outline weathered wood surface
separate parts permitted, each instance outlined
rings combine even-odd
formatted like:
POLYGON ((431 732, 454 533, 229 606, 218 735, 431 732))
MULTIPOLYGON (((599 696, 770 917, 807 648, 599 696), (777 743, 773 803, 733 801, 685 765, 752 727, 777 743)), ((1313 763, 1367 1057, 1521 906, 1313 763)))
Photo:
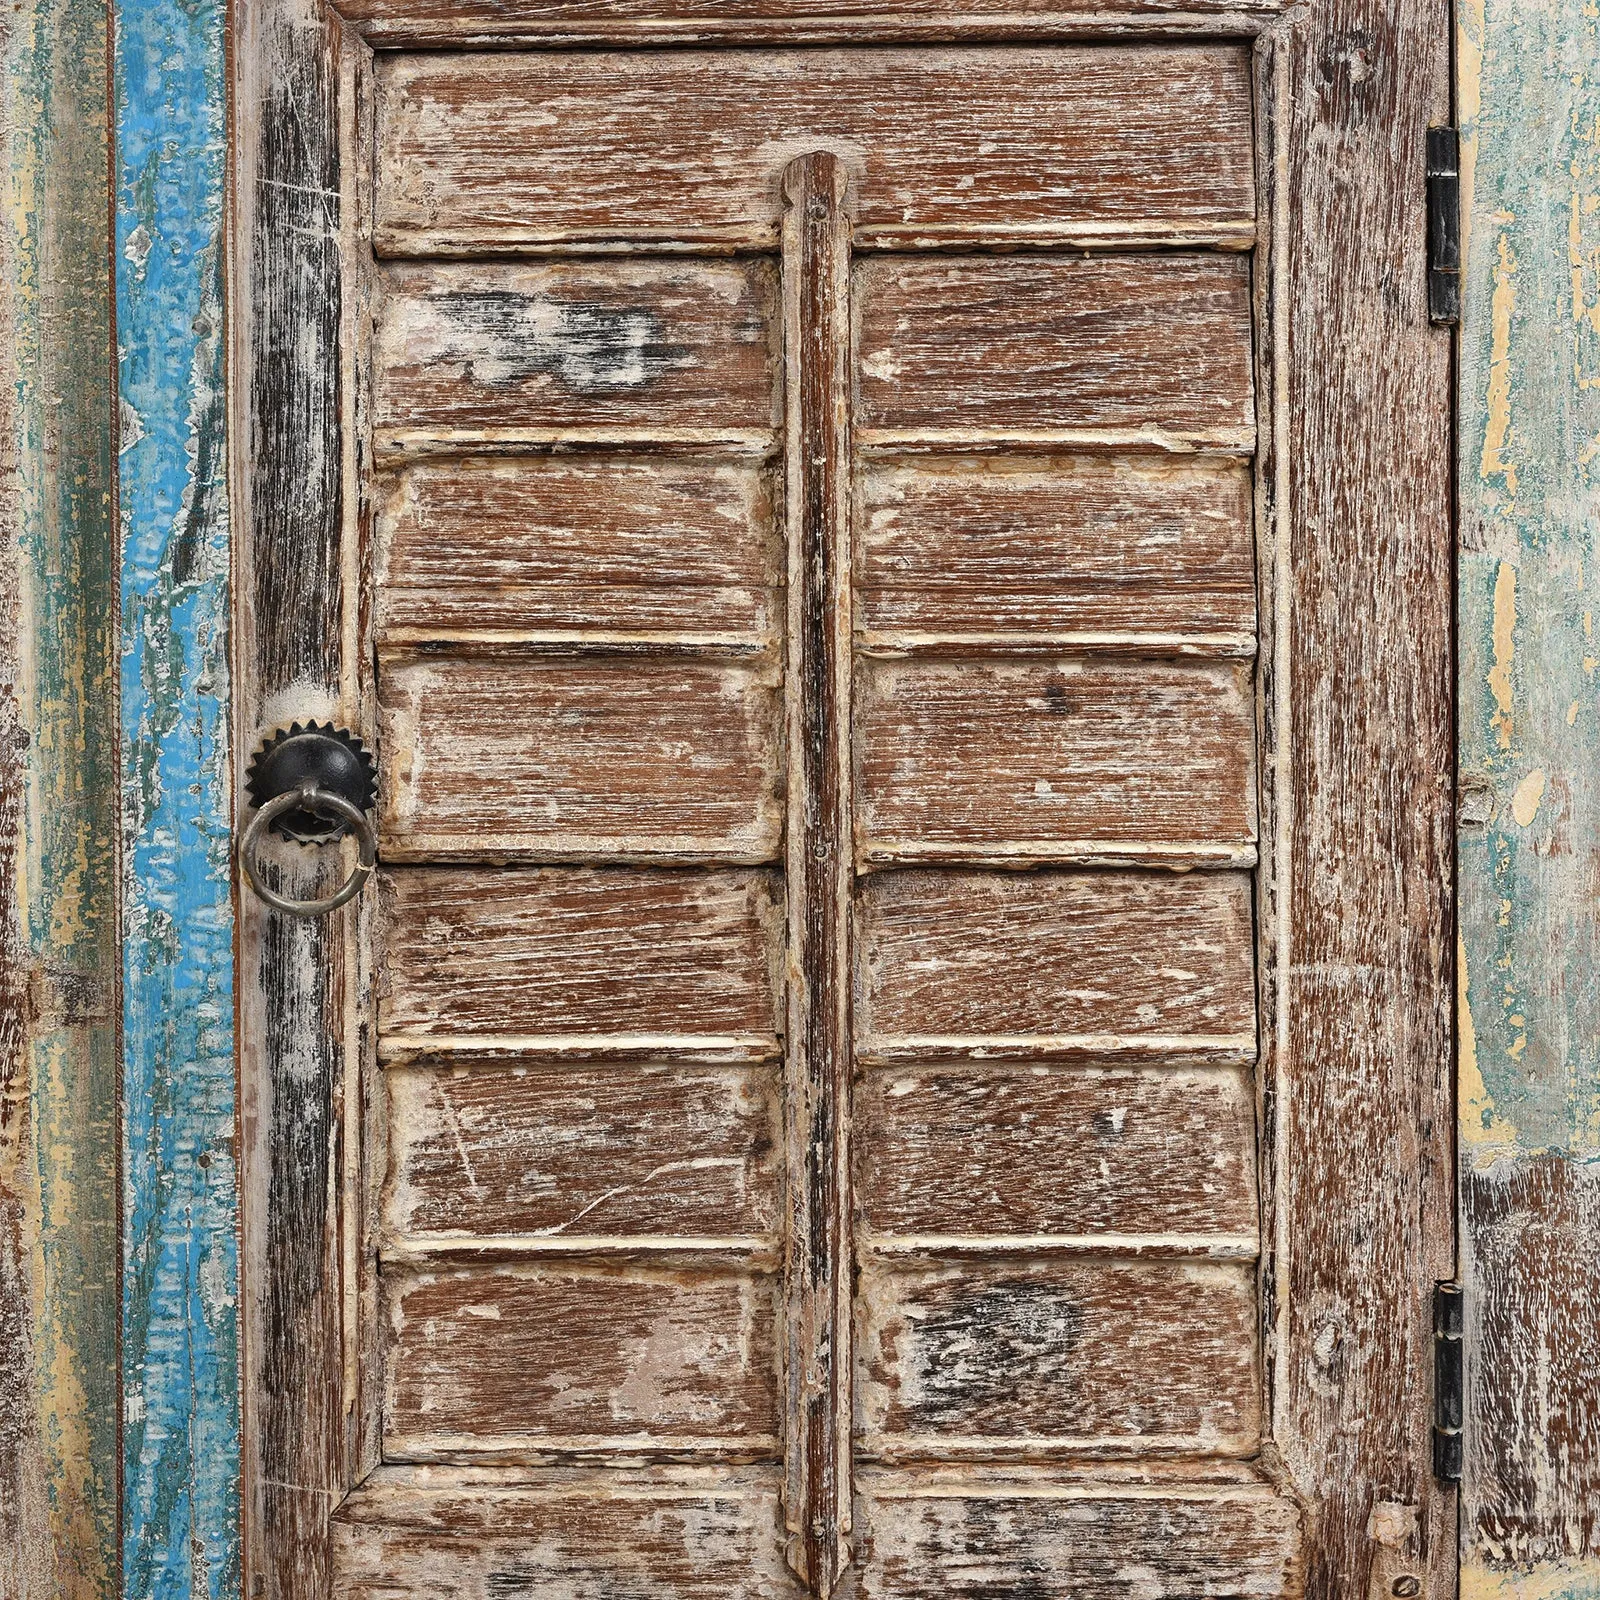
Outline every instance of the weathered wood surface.
POLYGON ((385 1270, 383 1308, 388 1323, 384 1447, 385 1459, 502 1458, 609 1451, 639 1457, 680 1455, 772 1460, 779 1450, 778 1293, 772 1277, 637 1267, 606 1270, 507 1266, 413 1273, 385 1270))
POLYGON ((1021 663, 939 662, 870 662, 859 673, 855 712, 859 767, 861 851, 867 860, 1030 858, 1252 864, 1256 817, 1254 704, 1249 668, 1157 663, 1119 664, 1069 660, 1021 663))
POLYGON ((380 253, 411 255, 667 241, 769 249, 777 242, 785 161, 815 148, 836 152, 852 177, 853 236, 858 247, 937 239, 1223 238, 1248 245, 1254 225, 1249 55, 1239 46, 1175 48, 865 50, 809 54, 801 65, 783 52, 391 55, 380 66, 376 243, 380 253))
MULTIPOLYGON (((329 718, 371 738, 360 677, 367 644, 360 631, 357 504, 344 481, 364 416, 359 388, 341 367, 341 345, 355 361, 354 329, 360 294, 353 185, 358 166, 340 146, 356 136, 354 69, 326 15, 308 0, 264 0, 234 13, 234 252, 229 273, 237 328, 231 384, 235 473, 235 795, 256 741, 294 719, 329 718)), ((254 1600, 320 1599, 329 1585, 329 1513, 372 1449, 375 1405, 356 1348, 363 1316, 354 1269, 365 1243, 349 1169, 363 1154, 361 1059, 351 1037, 362 1022, 360 908, 326 923, 269 915, 249 892, 241 894, 238 951, 241 1107, 246 1533, 239 1587, 254 1600)), ((326 891, 334 865, 282 848, 274 861, 284 887, 301 896, 326 891)))
POLYGON ((374 339, 374 422, 379 449, 429 439, 482 440, 634 437, 669 440, 689 434, 759 438, 777 425, 777 277, 769 261, 715 262, 687 261, 521 265, 490 263, 393 266, 384 271, 374 339))
POLYGON ((1600 261, 1600 159, 1594 146, 1600 23, 1583 8, 1532 9, 1476 0, 1458 11, 1467 234, 1461 392, 1459 626, 1460 1154, 1468 1381, 1462 1519, 1463 1591, 1476 1596, 1580 1596, 1600 1585, 1600 1365, 1594 1326, 1600 1313, 1600 958, 1593 863, 1600 838, 1600 729, 1594 683, 1594 438, 1600 427, 1595 381, 1600 261))
POLYGON ((336 1517, 336 1596, 338 1600, 496 1600, 524 1593, 578 1596, 620 1590, 641 1600, 798 1600, 803 1591, 783 1566, 779 1491, 776 1471, 688 1468, 610 1473, 492 1474, 484 1471, 387 1468, 343 1503, 336 1517))
POLYGON ((1174 1236, 1254 1236, 1257 1224, 1254 1101, 1248 1074, 1238 1068, 1121 1068, 1033 1065, 918 1069, 908 1065, 866 1075, 856 1087, 852 1114, 857 1166, 858 1231, 868 1236, 1174 1236))
POLYGON ((1440 0, 1332 0, 1306 11, 1281 46, 1273 115, 1283 138, 1278 209, 1284 242, 1261 314, 1278 378, 1275 431, 1265 473, 1269 565, 1278 597, 1267 664, 1268 773, 1264 915, 1279 932, 1266 949, 1263 1076, 1273 1433, 1289 1473, 1318 1511, 1308 1524, 1306 1591, 1310 1597, 1381 1594, 1406 1577, 1430 1600, 1448 1600, 1455 1587, 1454 1507, 1431 1475, 1432 1285, 1452 1272, 1451 1137, 1451 356, 1449 336, 1428 325, 1423 158, 1426 126, 1449 121, 1449 8, 1440 0))
POLYGON ((791 46, 859 39, 921 40, 943 46, 953 39, 1081 39, 1096 32, 1122 42, 1154 27, 1214 36, 1219 33, 1254 34, 1283 8, 1283 0, 1128 0, 1113 7, 1072 5, 1059 0, 909 0, 886 9, 881 0, 705 0, 623 0, 619 5, 603 0, 351 0, 341 9, 375 45, 499 44, 516 39, 620 47, 666 43, 766 43, 791 46))
POLYGON ((240 1462, 235 1056, 231 834, 230 581, 224 304, 224 194, 228 121, 223 7, 170 8, 156 0, 119 0, 114 12, 116 342, 122 438, 117 469, 121 529, 122 945, 122 1583, 126 1593, 221 1597, 239 1584, 240 1462))
POLYGON ((849 1097, 852 1066, 853 743, 851 725, 853 545, 850 516, 851 236, 846 210, 849 171, 832 153, 800 155, 785 171, 783 253, 786 523, 788 532, 786 697, 787 793, 785 876, 788 921, 785 1071, 787 1086, 786 1166, 788 1205, 783 1312, 787 1334, 784 1403, 785 1509, 789 1563, 813 1593, 827 1600, 849 1558, 852 1386, 849 1097))
POLYGON ((378 507, 379 566, 373 582, 380 643, 492 632, 532 638, 592 632, 756 641, 769 637, 779 625, 772 589, 780 582, 775 486, 769 473, 751 464, 644 461, 606 458, 420 463, 402 470, 378 507))
POLYGON ((1016 1477, 964 1483, 945 1473, 923 1481, 871 1483, 858 1501, 864 1600, 921 1600, 932 1592, 952 1600, 987 1600, 998 1593, 1025 1595, 1031 1600, 1074 1600, 1087 1594, 1114 1600, 1246 1600, 1276 1600, 1302 1592, 1301 1511, 1279 1486, 1215 1462, 1193 1476, 1178 1470, 1118 1478, 1102 1467, 1098 1478, 1052 1476, 1052 1481, 1016 1477))
POLYGON ((1256 1041, 1250 883, 1243 874, 1006 873, 903 871, 872 876, 860 892, 858 1049, 916 1063, 941 1053, 1137 1055, 1251 1061, 1256 1041))
POLYGON ((860 1273, 857 1445, 865 1458, 942 1460, 1027 1458, 1069 1453, 1252 1455, 1260 1447, 1260 1425, 1254 1262, 1124 1261, 1103 1258, 1018 1264, 975 1261, 917 1271, 869 1265, 860 1273))
POLYGON ((0 1591, 11 1600, 111 1600, 118 1592, 118 1236, 117 893, 116 542, 112 519, 111 313, 106 10, 98 5, 23 4, 0 25, 0 163, 10 198, 0 228, 0 762, 0 1591))
POLYGON ((910 649, 1044 648, 1051 642, 1088 648, 1250 655, 1257 639, 1251 473, 1243 465, 1207 459, 1169 461, 1135 457, 1062 456, 1041 458, 864 463, 855 517, 861 559, 855 607, 863 644, 875 654, 910 649))
POLYGON ((642 1050, 699 1040, 775 1045, 783 902, 777 885, 766 873, 573 869, 471 872, 422 867, 390 873, 381 1029, 391 1050, 402 1040, 437 1051, 454 1038, 616 1041, 642 1050))
POLYGON ((761 1237, 777 1234, 780 1101, 776 1066, 693 1069, 682 1065, 576 1064, 544 1069, 487 1063, 455 1071, 394 1066, 385 1074, 389 1126, 384 1218, 393 1237, 415 1240, 517 1236, 761 1237))
POLYGON ((1239 255, 1181 252, 1057 258, 1040 256, 864 258, 855 268, 859 363, 858 426, 862 444, 1100 436, 1164 448, 1210 446, 1248 453, 1255 448, 1249 260, 1239 255))
POLYGON ((379 811, 381 845, 389 861, 526 857, 579 860, 602 858, 765 861, 776 855, 782 834, 779 766, 781 695, 775 670, 625 656, 583 661, 438 658, 381 661, 379 683, 384 757, 379 811))

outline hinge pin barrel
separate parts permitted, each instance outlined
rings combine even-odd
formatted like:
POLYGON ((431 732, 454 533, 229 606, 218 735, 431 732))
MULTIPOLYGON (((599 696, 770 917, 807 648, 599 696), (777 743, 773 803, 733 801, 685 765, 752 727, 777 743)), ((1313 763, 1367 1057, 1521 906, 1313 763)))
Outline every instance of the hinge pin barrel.
POLYGON ((1458 325, 1461 319, 1461 239, 1459 134, 1456 128, 1444 126, 1428 128, 1426 175, 1428 222, 1428 295, 1430 322, 1443 325, 1458 325))
POLYGON ((1463 1470, 1464 1382, 1464 1303, 1462 1286, 1452 1281, 1436 1284, 1434 1306, 1434 1346, 1435 1368, 1433 1448, 1435 1477, 1445 1483, 1460 1483, 1463 1470))

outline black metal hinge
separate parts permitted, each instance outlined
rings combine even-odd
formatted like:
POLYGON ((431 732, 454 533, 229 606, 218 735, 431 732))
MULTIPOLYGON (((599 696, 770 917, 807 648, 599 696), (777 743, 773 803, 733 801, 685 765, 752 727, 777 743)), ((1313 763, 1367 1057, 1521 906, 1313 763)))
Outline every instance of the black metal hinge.
POLYGON ((1434 1306, 1434 1415, 1433 1446, 1435 1475, 1441 1482, 1456 1483, 1461 1481, 1463 1466, 1464 1370, 1463 1361, 1464 1304, 1462 1287, 1453 1281, 1436 1284, 1434 1306))
POLYGON ((1461 236, 1459 132, 1453 127, 1432 127, 1427 130, 1428 294, 1430 321, 1436 324, 1457 325, 1461 317, 1461 236))

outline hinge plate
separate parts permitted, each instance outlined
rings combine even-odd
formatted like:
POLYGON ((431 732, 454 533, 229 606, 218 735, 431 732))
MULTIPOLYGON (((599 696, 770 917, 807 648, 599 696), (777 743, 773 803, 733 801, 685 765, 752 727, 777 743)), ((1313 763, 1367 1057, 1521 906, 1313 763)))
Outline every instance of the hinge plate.
POLYGON ((1434 1474, 1441 1482, 1453 1484, 1461 1482, 1463 1467, 1464 1370, 1463 1354, 1464 1300, 1462 1287, 1456 1282, 1439 1282, 1435 1288, 1434 1311, 1434 1421, 1433 1436, 1434 1474))
POLYGON ((1430 322, 1442 325, 1458 325, 1461 319, 1461 238, 1459 133, 1455 127, 1443 126, 1427 129, 1428 295, 1430 322))

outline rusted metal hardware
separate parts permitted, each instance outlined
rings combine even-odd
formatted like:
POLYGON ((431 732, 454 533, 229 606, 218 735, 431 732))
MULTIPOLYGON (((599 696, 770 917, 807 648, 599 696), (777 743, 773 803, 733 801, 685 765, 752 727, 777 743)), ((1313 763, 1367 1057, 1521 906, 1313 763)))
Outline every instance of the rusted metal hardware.
POLYGON ((248 882, 265 904, 284 913, 304 917, 322 916, 355 898, 376 866, 376 834, 367 816, 376 799, 376 765, 360 739, 345 730, 313 722, 277 731, 258 748, 247 774, 247 792, 255 812, 239 843, 240 864, 248 882), (266 881, 258 857, 260 843, 269 831, 284 839, 308 845, 332 844, 353 833, 359 845, 358 863, 334 894, 302 902, 277 893, 266 881))

